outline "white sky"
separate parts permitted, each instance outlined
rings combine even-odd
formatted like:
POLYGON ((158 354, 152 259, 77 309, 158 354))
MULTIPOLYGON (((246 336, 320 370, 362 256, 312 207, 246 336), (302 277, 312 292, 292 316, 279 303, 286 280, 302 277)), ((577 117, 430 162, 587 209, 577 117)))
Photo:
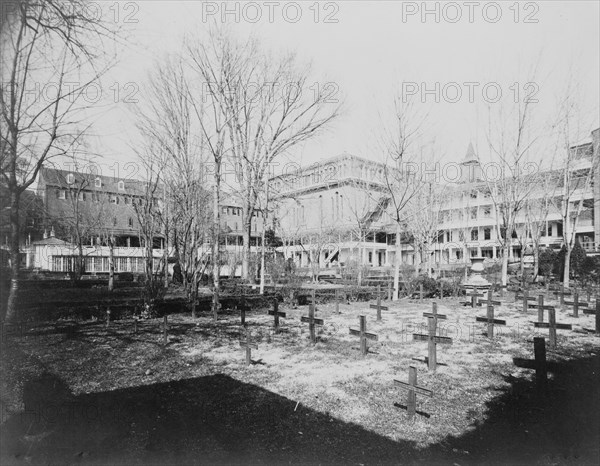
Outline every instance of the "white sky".
MULTIPOLYGON (((335 82, 345 102, 344 114, 327 132, 291 152, 287 157, 301 164, 307 164, 345 151, 368 158, 380 159, 377 136, 382 118, 401 82, 425 82, 430 89, 439 81, 441 87, 450 82, 479 82, 474 102, 469 102, 467 87, 461 86, 464 95, 458 103, 434 102, 434 96, 426 96, 428 113, 427 136, 436 140, 436 146, 446 160, 461 160, 470 141, 481 150, 485 150, 484 103, 480 87, 489 82, 498 82, 505 96, 512 92, 509 88, 512 82, 527 83, 532 65, 539 63, 535 81, 539 89, 536 95, 540 101, 535 110, 541 119, 552 119, 554 100, 565 86, 567 76, 571 73, 582 97, 580 104, 583 138, 599 125, 600 79, 600 13, 598 1, 561 1, 519 2, 519 22, 514 21, 515 1, 499 1, 502 18, 496 23, 490 22, 496 10, 492 2, 475 2, 473 23, 468 22, 469 7, 463 2, 454 2, 462 9, 462 18, 456 23, 449 22, 458 10, 439 2, 440 22, 436 22, 433 13, 423 23, 419 14, 402 19, 403 8, 421 7, 421 2, 379 1, 353 1, 319 2, 319 22, 314 22, 315 2, 300 2, 302 16, 296 24, 287 21, 282 12, 285 7, 289 19, 296 10, 289 2, 275 2, 273 23, 269 22, 268 5, 264 2, 254 2, 262 9, 263 17, 256 24, 248 23, 257 10, 248 8, 235 24, 233 14, 228 17, 230 26, 241 38, 251 33, 261 38, 264 47, 280 51, 295 50, 300 60, 311 62, 316 82, 335 82), (338 23, 325 23, 324 18, 329 12, 338 23), (527 13, 538 23, 524 23, 527 13), (483 17, 484 6, 489 16, 483 17)), ((183 33, 208 29, 201 15, 208 8, 222 9, 222 2, 180 1, 148 1, 136 1, 137 8, 121 2, 120 21, 129 13, 139 23, 126 25, 132 28, 131 44, 121 56, 120 62, 104 80, 104 87, 118 81, 121 88, 121 97, 134 87, 124 88, 126 82, 142 86, 148 71, 163 54, 179 49, 183 33)), ((130 103, 119 102, 97 113, 93 130, 99 136, 94 143, 95 149, 107 159, 125 162, 135 160, 131 145, 136 138, 130 103)), ((102 3, 105 13, 114 2, 102 3)), ((428 8, 435 9, 435 2, 429 2, 428 8)), ((222 17, 218 13, 213 18, 220 22, 222 17)))

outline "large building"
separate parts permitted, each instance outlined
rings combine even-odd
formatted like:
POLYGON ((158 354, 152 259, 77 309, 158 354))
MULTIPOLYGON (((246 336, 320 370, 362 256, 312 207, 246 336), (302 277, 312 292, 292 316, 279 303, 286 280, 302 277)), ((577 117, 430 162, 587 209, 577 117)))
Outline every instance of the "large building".
MULTIPOLYGON (((394 170, 382 164, 348 154, 344 154, 269 180, 276 194, 278 233, 284 241, 283 253, 301 267, 318 263, 321 268, 355 263, 373 267, 387 268, 394 264, 397 251, 396 242, 397 225, 394 221, 394 206, 387 191, 388 175, 394 170)), ((483 171, 472 145, 469 145, 462 163, 455 164, 458 177, 444 186, 444 196, 438 205, 426 207, 438 211, 435 240, 426 247, 432 263, 438 267, 451 266, 468 262, 472 256, 485 256, 490 262, 499 259, 501 243, 498 239, 493 199, 490 193, 493 184, 483 181, 483 171)), ((573 192, 572 201, 583 198, 583 208, 577 224, 576 237, 585 250, 592 254, 600 254, 600 170, 595 169, 593 182, 584 184, 573 192)), ((548 214, 544 216, 540 245, 544 247, 561 248, 563 241, 563 227, 560 209, 562 200, 562 170, 544 173, 545 177, 555 181, 548 214)), ((598 152, 600 129, 592 131, 591 141, 572 148, 572 183, 584 180, 588 172, 600 162, 598 152)), ((532 242, 528 238, 526 213, 524 209, 517 218, 509 250, 509 258, 514 261, 526 253, 532 242)), ((414 244, 410 231, 403 231, 401 237, 402 263, 415 264, 414 244)), ((532 200, 541 200, 547 193, 541 186, 534 186, 528 194, 529 205, 536 205, 532 200)))

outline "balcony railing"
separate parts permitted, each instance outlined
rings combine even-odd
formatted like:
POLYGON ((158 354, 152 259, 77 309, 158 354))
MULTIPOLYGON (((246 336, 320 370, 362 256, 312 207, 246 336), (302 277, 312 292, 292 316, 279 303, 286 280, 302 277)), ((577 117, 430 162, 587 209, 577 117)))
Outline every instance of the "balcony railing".
POLYGON ((600 252, 600 245, 594 242, 584 242, 582 243, 581 244, 582 248, 587 252, 600 252))

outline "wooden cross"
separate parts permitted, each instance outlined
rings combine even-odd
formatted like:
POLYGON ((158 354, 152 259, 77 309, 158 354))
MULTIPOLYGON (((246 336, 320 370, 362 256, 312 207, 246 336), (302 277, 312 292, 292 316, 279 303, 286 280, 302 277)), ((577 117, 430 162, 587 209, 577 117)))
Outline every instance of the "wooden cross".
POLYGON ((381 285, 378 285, 377 299, 377 303, 376 305, 372 304, 370 304, 370 308, 375 309, 377 309, 377 321, 381 321, 381 311, 383 310, 387 311, 389 307, 385 306, 381 306, 381 285))
POLYGON ((579 294, 576 290, 573 294, 573 301, 563 301, 564 306, 573 306, 573 314, 570 316, 578 318, 579 316, 579 308, 582 307, 588 307, 588 303, 583 302, 579 302, 579 294))
POLYGON ((245 348, 246 354, 246 364, 248 367, 251 363, 251 348, 258 349, 258 344, 251 342, 250 333, 250 332, 247 328, 246 333, 246 340, 244 341, 240 341, 240 347, 245 348))
POLYGON ((528 304, 529 309, 530 308, 537 308, 538 310, 538 322, 543 322, 544 320, 544 310, 548 310, 549 311, 554 309, 554 306, 544 305, 544 295, 540 294, 539 296, 538 294, 538 304, 528 304))
POLYGON ((477 306, 483 306, 484 304, 488 305, 501 306, 502 302, 501 301, 497 301, 492 299, 492 290, 491 287, 488 291, 487 295, 487 299, 483 300, 479 300, 477 303, 477 306))
POLYGON ((390 301, 392 300, 392 283, 388 281, 387 288, 387 300, 390 301))
POLYGON ((315 306, 311 304, 309 307, 309 317, 303 316, 301 318, 301 322, 309 323, 310 335, 311 342, 314 344, 316 343, 316 338, 315 325, 323 325, 324 323, 323 319, 314 318, 315 306))
POLYGON ((163 318, 163 344, 166 345, 167 345, 168 341, 168 327, 167 314, 165 314, 163 318))
POLYGON ((528 305, 528 301, 534 301, 537 299, 534 297, 530 297, 527 289, 525 289, 522 296, 517 295, 519 293, 515 294, 515 300, 523 299, 523 305, 522 309, 523 313, 527 313, 528 305))
POLYGON ((424 341, 428 341, 428 370, 436 370, 437 364, 437 358, 436 347, 437 343, 444 344, 452 344, 452 338, 446 337, 436 336, 437 326, 437 319, 445 319, 446 315, 437 315, 437 305, 433 307, 433 313, 423 313, 428 319, 428 334, 413 334, 413 340, 424 341))
POLYGON ((534 337, 534 351, 535 359, 536 381, 536 385, 539 396, 545 394, 547 387, 547 365, 546 356, 545 339, 542 337, 534 337))
POLYGON ((585 309, 583 310, 584 314, 595 314, 595 333, 599 333, 600 335, 600 296, 596 296, 596 302, 595 311, 591 309, 585 309))
POLYGON ((393 382, 408 392, 407 403, 407 412, 409 417, 412 418, 416 413, 416 397, 417 393, 424 396, 433 397, 433 392, 424 388, 417 386, 417 368, 414 366, 409 366, 409 378, 408 383, 396 380, 393 382))
POLYGON ((267 314, 275 316, 274 317, 274 327, 276 332, 280 331, 279 330, 279 317, 286 318, 286 313, 278 311, 278 302, 277 298, 275 298, 273 304, 273 310, 269 310, 267 314))
POLYGON ((137 334, 138 330, 138 322, 139 318, 136 314, 134 317, 134 334, 137 334))
POLYGON ((478 293, 477 290, 474 289, 470 292, 472 293, 465 293, 466 296, 470 296, 471 298, 471 307, 475 308, 477 305, 477 298, 482 297, 483 297, 483 294, 478 293))
POLYGON ((572 324, 566 324, 556 323, 555 310, 553 307, 548 311, 549 317, 549 323, 541 322, 534 322, 534 326, 538 328, 549 328, 549 342, 551 347, 557 347, 557 339, 556 330, 559 329, 572 330, 572 324))
POLYGON ((571 293, 571 291, 567 289, 565 290, 564 284, 561 283, 560 289, 559 291, 555 291, 552 293, 556 296, 559 296, 561 306, 562 305, 564 304, 564 296, 566 295, 570 295, 571 293))
POLYGON ((494 334, 494 325, 506 325, 506 320, 494 319, 494 309, 493 305, 489 304, 487 306, 487 313, 486 317, 476 317, 477 322, 487 322, 487 338, 493 338, 494 334))
POLYGON ((438 314, 437 311, 437 304, 436 302, 432 302, 432 312, 425 312, 424 311, 423 316, 429 318, 433 318, 436 325, 437 327, 437 319, 443 320, 447 319, 447 315, 438 314))
POLYGON ((366 316, 362 315, 360 317, 360 330, 353 329, 349 329, 351 335, 360 336, 361 353, 364 357, 368 352, 367 339, 377 341, 379 337, 375 334, 366 332, 366 316))

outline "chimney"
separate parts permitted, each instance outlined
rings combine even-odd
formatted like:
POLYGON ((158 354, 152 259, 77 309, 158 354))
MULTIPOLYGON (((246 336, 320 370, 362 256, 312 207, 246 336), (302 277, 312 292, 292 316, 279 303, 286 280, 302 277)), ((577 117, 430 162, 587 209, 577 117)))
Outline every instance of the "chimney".
POLYGON ((47 239, 48 238, 48 234, 46 229, 45 228, 43 235, 43 239, 47 239))
POLYGON ((53 226, 51 228, 50 236, 51 238, 55 237, 55 232, 53 226))

